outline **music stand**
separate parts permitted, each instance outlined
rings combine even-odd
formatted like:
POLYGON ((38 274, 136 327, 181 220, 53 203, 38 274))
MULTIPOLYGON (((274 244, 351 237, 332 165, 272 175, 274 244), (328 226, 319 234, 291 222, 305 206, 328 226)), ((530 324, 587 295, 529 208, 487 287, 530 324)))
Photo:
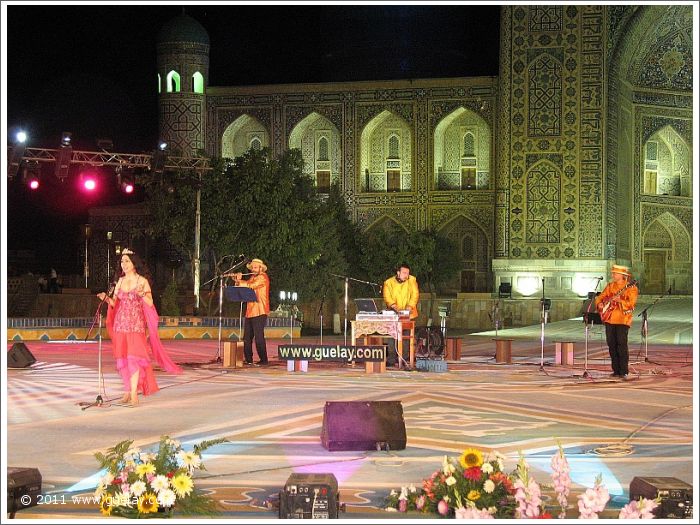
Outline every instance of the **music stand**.
MULTIPOLYGON (((239 325, 239 331, 238 340, 242 340, 242 307, 244 302, 256 302, 257 298, 255 293, 251 288, 243 286, 226 286, 224 294, 226 298, 229 302, 240 302, 239 325)), ((221 332, 219 332, 219 348, 217 352, 217 362, 221 351, 221 332)))
POLYGON ((599 313, 591 310, 595 302, 595 298, 598 294, 597 289, 602 279, 600 278, 596 279, 596 287, 594 291, 588 293, 588 303, 586 310, 583 314, 583 318, 585 325, 585 346, 584 369, 582 376, 584 378, 591 377, 587 369, 588 355, 589 329, 591 325, 595 324, 602 325, 603 323, 602 319, 599 313))

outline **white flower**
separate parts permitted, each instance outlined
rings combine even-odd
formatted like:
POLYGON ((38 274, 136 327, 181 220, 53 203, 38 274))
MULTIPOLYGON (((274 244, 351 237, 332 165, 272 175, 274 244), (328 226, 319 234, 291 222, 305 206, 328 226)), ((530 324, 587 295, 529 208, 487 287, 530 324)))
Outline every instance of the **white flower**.
POLYGON ((97 499, 101 499, 102 496, 105 492, 105 488, 102 484, 98 485, 94 493, 94 497, 97 499))
POLYGON ((197 467, 198 469, 201 464, 201 459, 199 455, 193 452, 187 452, 181 449, 177 454, 179 459, 190 471, 197 467))
POLYGON ((450 497, 448 495, 444 495, 446 496, 443 496, 443 500, 448 503, 450 502, 450 497))
POLYGON ((176 449, 181 447, 181 443, 177 440, 172 439, 168 439, 167 441, 166 439, 166 444, 170 445, 176 449))
POLYGON ((146 463, 151 462, 153 462, 157 457, 158 456, 154 453, 143 453, 145 454, 141 454, 141 460, 146 463))
POLYGON ((497 458, 497 462, 498 466, 500 472, 504 471, 504 465, 503 460, 499 458, 498 460, 497 458))
POLYGON ((170 489, 166 489, 159 492, 157 496, 157 500, 159 504, 163 507, 170 507, 174 504, 176 500, 176 496, 174 492, 170 489))
POLYGON ((164 475, 158 475, 150 482, 151 486, 154 491, 159 492, 165 490, 169 488, 170 482, 168 478, 164 475))
POLYGON ((136 464, 134 460, 132 459, 128 459, 125 463, 125 468, 128 470, 132 470, 135 468, 136 464))
POLYGON ((416 493, 417 491, 417 490, 414 484, 410 484, 408 488, 409 492, 412 493, 416 493))
POLYGON ((445 455, 443 458, 442 469, 443 473, 447 475, 451 474, 450 465, 449 460, 448 462, 448 457, 445 455))
POLYGON ((100 484, 106 486, 110 485, 114 479, 114 475, 110 472, 108 472, 108 473, 101 477, 99 481, 100 484))
POLYGON ((495 485, 493 481, 489 479, 488 479, 483 483, 483 488, 486 493, 492 493, 495 489, 495 485))
POLYGON ((400 499, 407 500, 407 489, 405 486, 403 486, 402 485, 401 490, 398 500, 402 500, 400 499))
POLYGON ((396 508, 392 507, 386 507, 386 509, 384 509, 388 512, 398 512, 398 510, 396 508))
POLYGON ((451 486, 455 484, 456 484, 456 480, 453 476, 449 476, 445 481, 446 485, 451 486))
POLYGON ((390 493, 390 496, 394 496, 398 494, 395 489, 392 489, 390 493))
POLYGON ((483 473, 489 474, 493 472, 493 467, 490 463, 486 462, 482 465, 481 469, 483 473))
POLYGON ((141 451, 142 450, 138 447, 134 447, 126 451, 125 457, 126 456, 138 457, 140 455, 141 451))
POLYGON ((495 515, 497 511, 497 508, 494 506, 492 506, 488 508, 488 512, 493 515, 495 515))
POLYGON ((131 484, 131 491, 134 495, 138 497, 146 491, 146 485, 143 481, 139 480, 138 480, 131 484))

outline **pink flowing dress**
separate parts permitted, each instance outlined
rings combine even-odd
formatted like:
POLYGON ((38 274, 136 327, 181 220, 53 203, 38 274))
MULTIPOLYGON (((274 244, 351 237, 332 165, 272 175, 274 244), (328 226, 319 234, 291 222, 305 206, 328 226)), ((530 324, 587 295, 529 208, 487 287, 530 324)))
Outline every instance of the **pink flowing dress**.
POLYGON ((124 384, 125 391, 129 392, 131 387, 130 378, 134 373, 139 372, 138 391, 146 395, 153 394, 159 390, 151 364, 150 352, 158 365, 166 371, 177 374, 182 373, 182 369, 171 360, 163 347, 158 335, 158 315, 154 306, 148 306, 135 290, 126 292, 120 290, 116 297, 114 308, 109 307, 107 319, 107 327, 112 340, 113 352, 116 362, 116 366, 124 384), (146 338, 146 327, 148 327, 149 339, 146 338))

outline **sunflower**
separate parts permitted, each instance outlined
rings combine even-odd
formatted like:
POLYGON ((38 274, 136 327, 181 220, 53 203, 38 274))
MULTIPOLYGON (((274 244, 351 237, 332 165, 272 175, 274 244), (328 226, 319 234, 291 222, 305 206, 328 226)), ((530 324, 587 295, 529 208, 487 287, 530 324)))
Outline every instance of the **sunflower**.
POLYGON ((100 510, 103 515, 107 516, 111 515, 112 509, 112 500, 111 496, 107 495, 103 496, 100 502, 100 510))
POLYGON ((158 511, 158 504, 156 495, 149 492, 144 494, 138 498, 138 512, 144 514, 153 513, 158 511))
POLYGON ((466 469, 472 467, 480 467, 483 462, 483 456, 480 450, 473 448, 468 448, 460 455, 459 461, 462 467, 466 469))
POLYGON ((189 495, 192 491, 194 484, 191 478, 186 474, 182 473, 177 475, 172 478, 171 483, 174 489, 178 496, 183 497, 189 495))

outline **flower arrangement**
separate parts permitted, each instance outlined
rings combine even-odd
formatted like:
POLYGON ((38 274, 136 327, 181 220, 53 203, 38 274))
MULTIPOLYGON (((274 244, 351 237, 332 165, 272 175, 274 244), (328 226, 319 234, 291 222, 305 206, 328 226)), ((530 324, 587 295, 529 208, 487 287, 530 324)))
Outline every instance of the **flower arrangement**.
POLYGON ((463 452, 458 459, 444 457, 442 467, 425 480, 421 491, 412 486, 402 488, 400 492, 392 491, 387 499, 387 509, 402 511, 415 510, 428 513, 435 513, 441 516, 478 517, 508 518, 514 516, 515 498, 515 488, 510 477, 503 472, 503 456, 497 453, 492 457, 485 457, 479 449, 469 448, 463 452))
POLYGON ((133 440, 122 441, 104 453, 99 452, 94 455, 106 473, 99 481, 95 493, 102 514, 131 518, 170 517, 175 509, 182 514, 193 514, 216 515, 215 502, 195 489, 192 477, 195 470, 206 470, 201 460, 201 454, 206 448, 228 441, 224 439, 204 441, 194 446, 193 451, 185 451, 179 442, 162 435, 157 452, 144 452, 137 448, 132 448, 133 440))
MULTIPOLYGON (((555 511, 549 512, 543 503, 540 485, 535 480, 522 453, 517 468, 509 475, 504 473, 503 456, 497 453, 486 457, 478 449, 468 448, 457 460, 444 456, 442 467, 423 480, 422 489, 411 485, 402 487, 400 491, 392 490, 386 499, 386 510, 392 512, 416 511, 461 519, 493 519, 498 518, 551 519, 555 511)), ((552 472, 552 483, 559 509, 558 518, 565 519, 571 485, 570 468, 563 449, 561 444, 551 460, 552 472)), ((596 519, 611 498, 599 475, 593 487, 586 489, 578 498, 579 519, 596 519)), ((654 517, 653 512, 660 501, 642 498, 626 505, 619 514, 620 519, 648 519, 654 517)))

